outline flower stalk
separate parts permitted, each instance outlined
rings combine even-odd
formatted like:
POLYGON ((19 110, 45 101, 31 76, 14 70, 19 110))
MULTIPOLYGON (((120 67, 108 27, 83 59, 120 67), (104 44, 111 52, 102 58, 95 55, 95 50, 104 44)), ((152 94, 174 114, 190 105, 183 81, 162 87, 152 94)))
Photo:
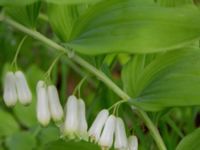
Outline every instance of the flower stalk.
POLYGON ((11 64, 11 66, 15 67, 16 70, 17 68, 17 59, 22 46, 24 42, 27 38, 28 37, 26 34, 26 37, 25 35, 19 44, 16 52, 13 60, 11 64))

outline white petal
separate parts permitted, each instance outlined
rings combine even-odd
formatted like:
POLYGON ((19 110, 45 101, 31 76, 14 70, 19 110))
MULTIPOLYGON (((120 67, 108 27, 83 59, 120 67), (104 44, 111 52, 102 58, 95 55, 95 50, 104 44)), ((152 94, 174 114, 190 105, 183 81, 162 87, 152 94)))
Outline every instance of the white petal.
POLYGON ((111 115, 110 115, 106 121, 103 131, 99 140, 99 144, 102 148, 103 149, 110 149, 108 148, 112 147, 114 135, 116 120, 115 116, 111 115))
POLYGON ((50 121, 50 116, 51 118, 50 113, 48 99, 46 86, 44 82, 43 81, 39 81, 37 85, 37 90, 36 88, 37 94, 37 118, 40 123, 44 126, 48 125, 48 124, 50 121))
POLYGON ((138 140, 136 136, 130 136, 128 139, 128 144, 129 150, 138 150, 138 140))
POLYGON ((89 130, 88 133, 91 139, 95 141, 95 142, 99 142, 98 141, 100 137, 101 132, 105 123, 107 119, 109 114, 108 110, 104 109, 103 110, 99 112, 97 116, 89 130))
POLYGON ((69 138, 74 138, 76 133, 77 133, 78 129, 78 105, 77 98, 74 96, 70 96, 68 99, 67 104, 65 121, 64 130, 65 134, 69 136, 69 138))
POLYGON ((118 117, 116 119, 115 135, 115 143, 114 145, 115 149, 123 149, 127 148, 128 144, 126 143, 128 143, 125 129, 124 123, 122 119, 118 117))
POLYGON ((17 100, 17 93, 15 85, 15 77, 13 73, 14 72, 7 72, 5 76, 4 87, 4 92, 3 96, 5 104, 9 107, 14 106, 16 104, 17 100))
POLYGON ((56 87, 54 85, 50 85, 49 87, 48 85, 48 96, 50 109, 51 115, 54 121, 61 121, 63 117, 64 112, 63 111, 62 106, 61 106, 58 94, 56 87))
POLYGON ((78 102, 78 118, 79 120, 78 133, 80 137, 81 138, 85 140, 88 140, 88 136, 87 131, 88 127, 86 119, 85 106, 85 104, 83 100, 81 99, 79 99, 78 102))
POLYGON ((15 74, 16 82, 15 81, 16 85, 17 91, 19 102, 24 105, 27 105, 31 103, 32 99, 32 95, 28 85, 26 79, 24 75, 21 71, 17 71, 15 74))

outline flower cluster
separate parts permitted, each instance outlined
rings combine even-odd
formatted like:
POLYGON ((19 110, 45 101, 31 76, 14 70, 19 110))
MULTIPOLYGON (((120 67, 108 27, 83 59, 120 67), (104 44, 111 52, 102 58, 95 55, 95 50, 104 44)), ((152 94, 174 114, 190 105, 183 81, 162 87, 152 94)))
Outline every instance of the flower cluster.
POLYGON ((5 74, 4 87, 4 92, 3 97, 5 104, 9 107, 14 106, 17 102, 18 99, 20 103, 24 105, 27 105, 31 103, 32 99, 32 95, 23 72, 19 71, 17 71, 14 73, 10 71, 5 74))
POLYGON ((65 108, 66 110, 65 123, 64 121, 64 126, 63 131, 64 129, 64 135, 68 136, 71 139, 78 137, 81 139, 86 140, 88 139, 88 136, 87 131, 88 127, 86 119, 85 110, 85 104, 83 100, 82 99, 78 99, 73 95, 68 98, 65 108))
MULTIPOLYGON (((51 85, 47 87, 44 81, 39 81, 36 88, 37 92, 37 117, 39 122, 44 126, 48 125, 49 122, 51 118, 51 116, 54 121, 61 121, 64 115, 64 112, 60 103, 58 94, 57 90, 55 86, 51 85)), ((71 139, 78 137, 81 139, 86 140, 88 139, 87 129, 88 129, 85 112, 85 104, 83 100, 82 99, 78 99, 73 95, 68 98, 65 108, 65 120, 63 125, 62 128, 64 135, 71 139)))
MULTIPOLYGON (((78 138, 79 139, 88 141, 89 137, 91 142, 98 143, 102 148, 104 150, 110 149, 114 144, 114 148, 118 150, 137 150, 138 142, 136 136, 130 136, 128 139, 127 137, 124 123, 122 119, 113 115, 109 115, 108 109, 101 110, 88 131, 86 116, 85 104, 83 100, 71 94, 68 99, 65 106, 65 119, 63 124, 61 127, 64 136, 70 139, 74 139, 78 138)), ((48 124, 51 118, 51 116, 54 121, 58 121, 62 120, 64 113, 61 105, 59 99, 56 87, 52 85, 47 86, 44 81, 39 81, 37 85, 37 97, 38 101, 37 106, 37 117, 40 123, 44 126, 48 124)))
MULTIPOLYGON (((48 125, 51 119, 56 122, 62 121, 64 117, 64 122, 62 128, 63 134, 70 139, 79 139, 88 141, 89 138, 91 142, 94 142, 101 146, 103 150, 110 149, 113 145, 116 150, 137 150, 138 145, 137 136, 130 136, 128 139, 127 137, 124 123, 122 119, 113 115, 109 115, 109 112, 106 108, 99 112, 96 118, 91 126, 89 130, 86 118, 86 113, 85 104, 83 100, 73 95, 69 96, 65 106, 65 113, 61 105, 57 89, 54 85, 48 85, 43 81, 38 81, 36 89, 37 99, 37 118, 39 122, 44 126, 48 125)), ((13 106, 16 104, 17 100, 24 105, 31 104, 32 95, 28 86, 26 79, 24 75, 21 71, 14 72, 7 72, 5 77, 4 88, 4 100, 7 106, 13 106)))
POLYGON ((126 135, 125 127, 124 123, 122 119, 113 115, 108 116, 110 115, 109 114, 108 110, 105 109, 100 112, 99 113, 93 123, 88 132, 89 136, 91 141, 97 143, 101 146, 103 150, 106 150, 112 147, 112 146, 114 142, 114 147, 115 149, 126 150, 137 150, 137 144, 138 146, 137 138, 134 136, 130 136, 128 139, 126 135), (115 142, 114 140, 115 138, 115 142))
POLYGON ((55 86, 53 85, 48 85, 48 87, 44 81, 39 81, 37 84, 36 90, 37 96, 37 118, 40 123, 44 126, 48 125, 52 117, 53 121, 57 122, 62 120, 64 113, 61 105, 60 102, 57 90, 55 86))
MULTIPOLYGON (((77 138, 88 141, 89 137, 91 142, 98 143, 102 148, 104 150, 110 149, 114 144, 114 149, 125 150, 137 150, 138 144, 137 138, 134 136, 127 137, 124 123, 122 119, 113 115, 109 115, 109 111, 105 109, 100 111, 89 130, 86 118, 86 113, 85 104, 83 100, 73 95, 69 96, 65 106, 65 118, 64 115, 64 111, 61 105, 57 89, 54 85, 48 85, 43 81, 38 81, 36 89, 37 99, 37 118, 39 122, 44 126, 48 125, 51 119, 56 122, 62 121, 64 117, 64 122, 62 128, 63 134, 69 138, 69 139, 73 139, 77 138)), ((16 104, 17 100, 24 105, 30 104, 32 99, 32 95, 24 75, 21 71, 16 71, 15 73, 11 72, 7 72, 5 76, 4 87, 4 95, 3 95, 6 106, 13 106, 16 104)))

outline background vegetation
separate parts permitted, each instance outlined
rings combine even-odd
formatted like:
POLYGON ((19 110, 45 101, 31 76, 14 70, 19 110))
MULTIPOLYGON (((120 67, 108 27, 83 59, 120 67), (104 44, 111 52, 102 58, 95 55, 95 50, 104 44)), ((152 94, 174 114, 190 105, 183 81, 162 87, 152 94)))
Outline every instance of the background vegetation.
MULTIPOLYGON (((137 110, 133 110, 130 106, 135 106, 140 109, 146 111, 149 117, 158 130, 168 150, 198 150, 200 146, 198 142, 200 135, 200 131, 198 128, 200 124, 200 115, 199 111, 200 97, 200 51, 199 47, 200 25, 198 1, 186 0, 112 0, 99 2, 99 0, 62 0, 58 1, 50 0, 43 1, 31 0, 15 0, 11 2, 6 0, 0 0, 1 9, 0 24, 0 77, 2 86, 3 75, 8 65, 12 60, 15 54, 17 47, 24 35, 34 33, 35 29, 53 41, 58 43, 79 56, 103 73, 128 94, 131 98, 130 103, 124 103, 119 110, 119 114, 124 120, 126 124, 128 134, 134 134, 139 138, 139 150, 150 150, 163 149, 157 146, 152 137, 151 131, 145 121, 137 110), (31 32, 25 31, 27 27, 31 32), (19 25, 23 25, 21 29, 19 25)), ((35 35, 32 35, 27 38, 21 49, 18 60, 18 66, 26 75, 33 94, 33 103, 29 106, 25 107, 18 104, 13 108, 7 108, 3 101, 3 86, 0 87, 0 150, 30 150, 34 149, 49 150, 76 150, 80 149, 85 150, 90 150, 100 149, 97 145, 80 141, 71 141, 60 139, 60 132, 58 127, 52 122, 49 126, 44 128, 39 125, 36 118, 36 100, 35 89, 37 81, 42 78, 52 62, 58 54, 54 46, 50 46, 35 35)), ((65 54, 59 61, 53 69, 52 78, 52 83, 56 84, 60 95, 62 105, 64 106, 68 96, 71 95, 74 89, 80 80, 87 75, 89 76, 81 89, 81 97, 85 100, 87 109, 87 118, 90 125, 99 111, 104 108, 108 108, 113 104, 121 99, 116 91, 100 80, 96 75, 69 56, 65 54)))

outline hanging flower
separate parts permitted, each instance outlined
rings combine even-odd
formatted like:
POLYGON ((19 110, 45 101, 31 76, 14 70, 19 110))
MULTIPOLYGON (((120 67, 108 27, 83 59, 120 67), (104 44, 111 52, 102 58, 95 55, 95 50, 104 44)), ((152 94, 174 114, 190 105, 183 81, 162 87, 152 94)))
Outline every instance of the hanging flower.
POLYGON ((79 121, 78 128, 78 136, 82 139, 86 140, 87 142, 88 138, 88 134, 87 131, 88 127, 86 119, 85 108, 85 104, 83 100, 81 99, 79 99, 78 102, 78 123, 79 121))
POLYGON ((116 117, 114 115, 110 115, 106 121, 105 125, 100 138, 98 144, 99 142, 99 144, 102 148, 104 150, 111 148, 113 143, 113 139, 115 128, 116 121, 116 117))
POLYGON ((24 75, 21 71, 17 71, 16 73, 15 71, 15 78, 16 82, 15 80, 16 85, 17 93, 19 101, 21 104, 26 105, 30 104, 32 100, 32 95, 28 85, 26 79, 24 75))
POLYGON ((57 90, 55 86, 54 85, 50 85, 49 87, 48 85, 48 94, 49 106, 52 119, 56 122, 59 121, 61 121, 63 117, 64 113, 61 105, 60 102, 57 90))
POLYGON ((126 134, 125 127, 123 120, 121 118, 117 117, 116 120, 115 135, 115 141, 114 145, 115 149, 126 149, 128 145, 127 146, 128 141, 127 143, 127 138, 126 134))
POLYGON ((50 113, 48 99, 47 91, 46 87, 46 83, 45 85, 44 81, 39 81, 37 84, 36 93, 37 91, 37 118, 40 123, 44 126, 48 125, 50 121, 50 116, 51 118, 50 113))
POLYGON ((4 85, 4 92, 3 97, 5 104, 9 107, 14 106, 17 102, 17 92, 15 86, 15 77, 13 72, 7 72, 5 76, 4 85))
POLYGON ((64 127, 64 134, 68 136, 71 139, 75 138, 75 137, 77 133, 79 124, 78 115, 78 102, 76 97, 72 95, 72 96, 69 97, 67 101, 66 108, 66 113, 64 127))
POLYGON ((138 150, 138 140, 136 136, 130 136, 128 139, 128 146, 129 150, 138 150))
POLYGON ((96 142, 97 143, 100 137, 102 130, 107 119, 109 114, 108 110, 104 109, 103 110, 99 112, 97 116, 89 130, 88 133, 91 140, 92 141, 96 142))

